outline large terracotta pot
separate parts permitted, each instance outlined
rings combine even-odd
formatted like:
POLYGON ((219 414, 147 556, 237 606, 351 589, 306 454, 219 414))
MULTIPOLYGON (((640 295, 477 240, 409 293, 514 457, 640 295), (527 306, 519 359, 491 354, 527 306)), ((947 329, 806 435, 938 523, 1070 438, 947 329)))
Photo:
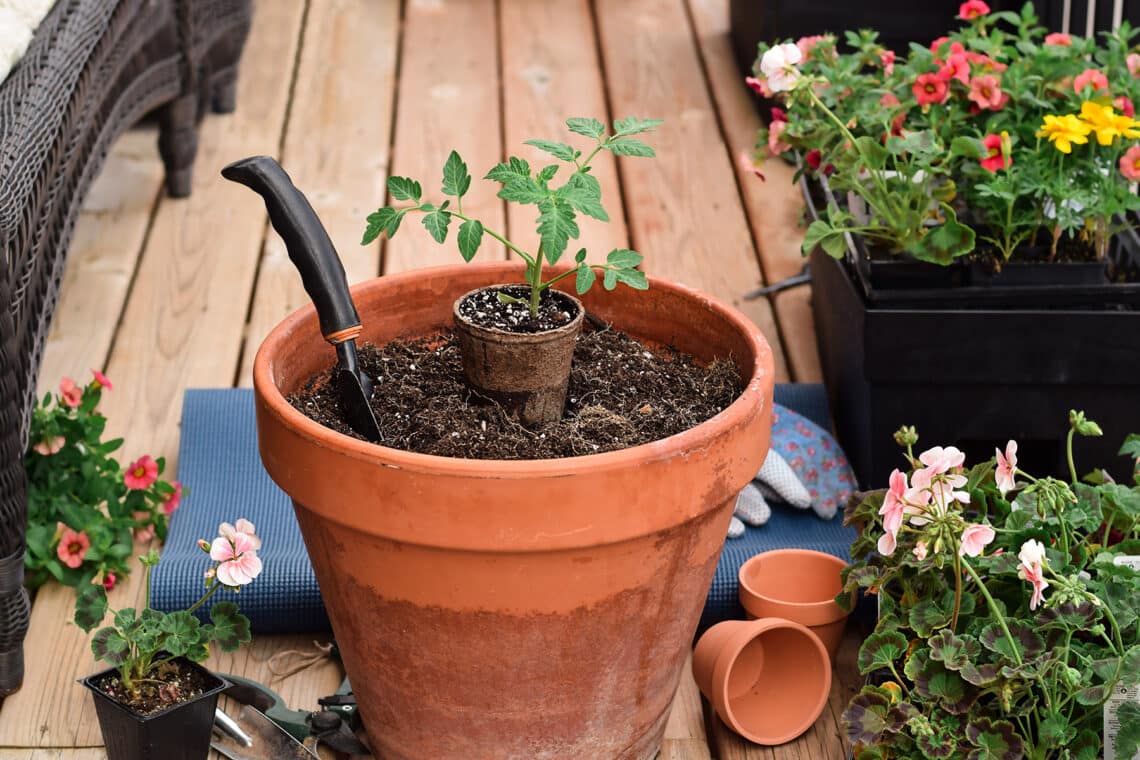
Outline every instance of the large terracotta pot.
MULTIPOLYGON (((759 329, 736 311, 688 288, 652 279, 649 292, 595 290, 582 300, 590 312, 643 339, 673 345, 702 359, 731 355, 748 381, 742 396, 717 417, 679 435, 623 451, 546 461, 480 461, 426 456, 365 443, 322 427, 292 408, 284 397, 332 363, 332 352, 322 339, 312 307, 293 313, 268 336, 256 358, 254 376, 261 457, 270 475, 292 498, 344 662, 375 752, 382 758, 572 758, 648 760, 658 751, 672 699, 725 536, 737 493, 758 471, 769 445, 773 360, 759 329)), ((464 292, 492 283, 521 279, 522 269, 511 263, 451 266, 385 277, 352 288, 368 342, 428 334, 450 324, 452 302, 464 292)))

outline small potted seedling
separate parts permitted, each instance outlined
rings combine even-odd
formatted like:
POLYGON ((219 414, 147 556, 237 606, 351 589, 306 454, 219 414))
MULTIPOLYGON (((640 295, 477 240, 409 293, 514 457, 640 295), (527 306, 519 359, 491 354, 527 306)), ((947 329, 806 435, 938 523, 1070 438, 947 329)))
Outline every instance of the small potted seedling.
POLYGON ((368 217, 362 243, 369 244, 383 234, 391 240, 408 214, 422 215, 422 223, 436 242, 445 244, 453 217, 461 222, 456 238, 461 257, 471 262, 487 234, 525 262, 525 284, 498 284, 469 291, 454 302, 453 315, 465 376, 472 386, 515 412, 523 423, 532 426, 555 422, 562 417, 576 338, 586 312, 578 299, 551 286, 572 276, 579 296, 592 288, 601 273, 603 287, 610 291, 620 283, 641 290, 649 288, 645 274, 637 268, 644 257, 630 249, 611 249, 604 263, 588 263, 586 248, 580 248, 574 256, 574 267, 544 277, 544 264, 556 265, 579 234, 578 213, 603 221, 610 220, 601 202, 601 185, 591 173, 591 161, 603 150, 622 156, 654 157, 653 148, 633 136, 653 130, 662 120, 630 118, 615 121, 612 135, 601 121, 591 118, 572 118, 567 121, 568 130, 596 141, 588 155, 568 144, 538 139, 525 141, 566 164, 551 164, 534 171, 526 160, 514 156, 492 168, 484 178, 502 184, 497 196, 508 201, 537 207, 538 250, 528 251, 463 212, 462 202, 472 183, 465 161, 453 149, 443 168, 442 194, 455 199, 435 203, 424 200, 421 182, 405 177, 388 178, 390 197, 407 205, 382 207, 368 217))
MULTIPOLYGON (((234 590, 251 582, 262 570, 257 550, 261 544, 251 523, 239 519, 235 526, 224 522, 212 544, 200 539, 199 544, 219 564, 206 572, 206 589, 202 597, 187 609, 164 614, 150 607, 150 575, 159 558, 157 550, 139 558, 145 570, 146 595, 142 611, 130 607, 112 611, 112 624, 97 630, 90 644, 95 657, 113 666, 80 682, 91 690, 109 760, 200 760, 208 755, 217 697, 229 683, 198 665, 208 657, 210 642, 228 652, 251 640, 249 623, 232 600, 215 602, 209 612, 211 622, 202 624, 193 613, 223 588, 234 590)), ((74 622, 89 633, 104 620, 109 608, 105 587, 96 583, 78 597, 74 622)))

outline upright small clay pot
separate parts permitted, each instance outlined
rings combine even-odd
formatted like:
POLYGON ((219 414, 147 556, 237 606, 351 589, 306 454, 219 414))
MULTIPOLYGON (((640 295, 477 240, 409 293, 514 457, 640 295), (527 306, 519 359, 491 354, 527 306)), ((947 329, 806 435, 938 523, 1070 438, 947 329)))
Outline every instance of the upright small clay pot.
POLYGON ((523 424, 533 427, 557 422, 562 416, 567 393, 576 338, 582 326, 585 310, 578 299, 564 292, 551 291, 552 296, 565 303, 573 315, 568 323, 558 328, 535 333, 519 333, 477 325, 460 312, 462 302, 485 290, 497 291, 505 285, 474 289, 455 300, 452 311, 464 372, 468 383, 501 404, 510 412, 516 413, 523 424))
POLYGON ((693 655, 692 668, 698 687, 727 726, 746 739, 762 745, 779 745, 795 739, 811 727, 825 708, 830 692, 832 676, 828 655, 818 637, 799 623, 773 618, 750 621, 726 621, 709 628, 698 642, 693 655))
POLYGON ((824 644, 833 662, 842 639, 848 613, 834 600, 842 589, 841 573, 847 563, 829 554, 803 549, 781 549, 758 554, 743 564, 739 571, 739 599, 746 612, 753 618, 781 618, 794 621, 810 628, 824 644))

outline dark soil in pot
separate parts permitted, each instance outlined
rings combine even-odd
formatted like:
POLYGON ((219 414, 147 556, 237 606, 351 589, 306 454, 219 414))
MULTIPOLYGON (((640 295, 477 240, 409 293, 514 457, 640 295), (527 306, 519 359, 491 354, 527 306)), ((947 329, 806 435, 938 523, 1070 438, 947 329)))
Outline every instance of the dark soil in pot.
POLYGON ((155 666, 147 675, 147 682, 139 685, 138 694, 133 696, 122 686, 117 670, 92 679, 91 685, 121 705, 141 716, 151 715, 182 703, 190 701, 216 686, 218 680, 201 668, 194 668, 179 660, 171 660, 155 666))
POLYGON ((499 288, 488 288, 480 290, 460 303, 459 310, 464 317, 480 327, 495 328, 515 333, 533 333, 556 329, 570 323, 577 314, 578 306, 573 300, 562 293, 548 289, 541 294, 538 317, 532 317, 526 303, 504 303, 496 296, 500 291, 513 298, 529 300, 530 288, 522 285, 499 288))
MULTIPOLYGON (((399 340, 380 347, 365 345, 360 352, 363 367, 378 382, 371 402, 384 437, 382 445, 420 453, 472 459, 543 459, 587 455, 626 448, 665 438, 693 427, 716 415, 739 396, 743 385, 733 362, 717 360, 705 367, 680 352, 668 349, 654 351, 627 335, 610 329, 584 330, 577 340, 565 410, 561 421, 532 430, 521 425, 497 403, 476 393, 465 381, 456 340, 450 331, 431 339, 399 340)), ((315 377, 301 392, 288 397, 291 404, 309 417, 336 431, 359 438, 343 421, 326 373, 315 377)))

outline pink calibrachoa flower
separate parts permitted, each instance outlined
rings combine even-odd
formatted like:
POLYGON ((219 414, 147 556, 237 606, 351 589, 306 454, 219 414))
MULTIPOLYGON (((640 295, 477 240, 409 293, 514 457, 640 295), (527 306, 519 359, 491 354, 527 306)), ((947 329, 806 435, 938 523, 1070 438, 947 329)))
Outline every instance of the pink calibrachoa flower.
POLYGON ((802 76, 796 67, 801 61, 803 56, 799 48, 795 44, 785 43, 771 48, 762 55, 760 66, 762 74, 766 77, 768 86, 773 92, 781 92, 791 90, 802 76))
POLYGON ((1075 77, 1073 81, 1073 91, 1080 94, 1087 87, 1091 85, 1095 91, 1108 90, 1109 86, 1106 76, 1100 71, 1096 69, 1090 68, 1075 77))
POLYGON ((106 572, 101 583, 106 590, 109 591, 113 590, 117 582, 117 577, 115 573, 111 572, 106 572))
POLYGON ((1000 169, 1008 169, 1012 164, 1012 157, 1007 154, 1008 150, 1003 145, 1003 136, 996 134, 988 134, 983 139, 983 145, 988 154, 980 160, 980 165, 985 169, 994 173, 1000 169))
POLYGON ((113 386, 110 380, 101 372, 95 369, 91 369, 93 377, 93 382, 97 387, 104 388, 108 390, 112 390, 113 386))
POLYGON ((78 407, 82 401, 82 389, 76 385, 74 381, 69 377, 62 377, 60 384, 60 389, 61 395, 65 404, 71 407, 78 407))
POLYGON ((941 48, 949 42, 949 37, 945 36, 937 38, 931 42, 930 47, 931 52, 937 57, 941 48))
POLYGON ((745 171, 752 173, 762 181, 766 181, 766 178, 760 170, 751 154, 747 151, 742 151, 738 156, 738 162, 741 168, 745 171))
POLYGON ((893 73, 894 66, 896 61, 896 53, 892 50, 886 49, 879 53, 879 59, 886 75, 889 76, 893 73))
POLYGON ((917 102, 922 105, 943 103, 947 98, 949 90, 948 81, 936 73, 925 73, 918 76, 912 86, 912 92, 917 102))
POLYGON ((1050 585, 1043 575, 1044 570, 1045 548, 1041 542, 1031 539, 1024 543, 1019 553, 1020 564, 1018 570, 1018 574, 1021 579, 1029 582, 1033 590, 1030 602, 1030 609, 1035 610, 1044 600, 1044 591, 1050 585))
POLYGON ((253 532, 253 525, 242 518, 234 527, 224 522, 219 529, 220 536, 211 543, 210 557, 219 563, 216 570, 217 580, 224 585, 231 587, 246 585, 253 581, 262 571, 262 561, 255 555, 260 544, 253 532), (248 526, 249 531, 242 530, 248 526))
POLYGON ((959 81, 964 85, 970 86, 970 67, 968 59, 964 52, 952 52, 948 59, 948 62, 938 71, 938 76, 948 82, 955 79, 959 81))
POLYGON ((48 456, 58 453, 64 446, 66 442, 64 436, 56 436, 51 439, 39 442, 33 445, 32 449, 41 455, 48 456))
POLYGON ((77 531, 65 526, 59 541, 56 552, 59 559, 68 567, 74 569, 80 567, 87 552, 90 547, 90 541, 85 531, 77 531))
POLYGON ((997 535, 991 526, 980 524, 970 524, 964 528, 961 538, 960 552, 961 556, 977 557, 982 554, 986 546, 990 544, 997 535))
POLYGON ((928 546, 926 540, 919 540, 913 550, 912 550, 915 557, 920 561, 924 561, 928 555, 928 546))
POLYGON ((967 0, 961 4, 958 17, 963 20, 972 20, 981 16, 988 15, 991 10, 987 3, 982 0, 967 0))
MULTIPOLYGON (((152 523, 144 526, 140 526, 133 529, 134 540, 141 543, 146 543, 155 537, 155 527, 152 523)), ((132 514, 133 518, 140 522, 148 521, 151 517, 150 513, 146 511, 137 511, 132 514)))
POLYGON ((1120 95, 1113 100, 1113 106, 1127 117, 1132 118, 1135 116, 1135 107, 1131 100, 1126 96, 1120 95))
POLYGON ((758 77, 746 77, 745 81, 748 86, 757 94, 770 99, 774 94, 768 85, 766 77, 756 78, 758 77))
POLYGON ((1140 181, 1140 145, 1132 145, 1119 160, 1119 167, 1123 176, 1130 181, 1140 181))
POLYGON ((150 487, 158 477, 158 463, 148 455, 144 455, 131 463, 124 473, 124 482, 130 490, 144 490, 150 487))
POLYGON ((995 447, 996 458, 995 482, 1003 497, 1010 491, 1015 489, 1015 475, 1017 467, 1017 452, 1018 446, 1015 440, 1009 440, 1004 453, 995 447))
POLYGON ((1126 58, 1126 65, 1130 73, 1134 77, 1140 77, 1140 53, 1131 53, 1126 58))
POLYGON ((771 155, 779 155, 791 149, 791 145, 781 139, 782 136, 787 127, 788 122, 784 121, 775 121, 769 126, 768 141, 768 150, 771 155))
POLYGON ((967 98, 982 110, 1000 110, 1005 102, 998 77, 991 75, 979 75, 969 82, 970 91, 967 98))
POLYGON ((818 45, 826 40, 825 35, 811 35, 802 37, 794 43, 801 52, 803 61, 811 60, 813 52, 818 45))
POLYGON ((1072 46, 1072 39, 1070 34, 1064 33, 1056 32, 1045 35, 1044 42, 1046 45, 1061 46, 1072 46))
POLYGON ((174 487, 174 492, 164 501, 162 506, 164 513, 168 516, 172 514, 178 509, 182 495, 182 486, 179 481, 174 481, 170 484, 174 487))

